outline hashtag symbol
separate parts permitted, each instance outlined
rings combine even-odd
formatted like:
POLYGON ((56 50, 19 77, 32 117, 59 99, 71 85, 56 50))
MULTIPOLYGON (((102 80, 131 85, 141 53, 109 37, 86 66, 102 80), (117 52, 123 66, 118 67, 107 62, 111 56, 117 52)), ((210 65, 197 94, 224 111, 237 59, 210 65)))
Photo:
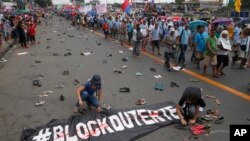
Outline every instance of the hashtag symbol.
POLYGON ((51 132, 50 133, 49 128, 46 128, 45 133, 43 132, 44 130, 43 129, 39 131, 39 134, 37 136, 33 137, 33 141, 49 141, 50 140, 51 132))

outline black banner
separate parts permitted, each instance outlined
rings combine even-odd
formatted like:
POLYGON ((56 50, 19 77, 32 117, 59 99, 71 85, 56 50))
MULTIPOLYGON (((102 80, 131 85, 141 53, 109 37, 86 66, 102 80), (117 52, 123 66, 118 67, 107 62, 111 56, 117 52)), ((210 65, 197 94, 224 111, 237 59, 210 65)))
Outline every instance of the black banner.
POLYGON ((170 125, 175 122, 177 122, 179 118, 176 113, 175 104, 172 102, 163 102, 157 104, 146 106, 142 106, 137 108, 131 109, 125 109, 119 110, 115 109, 103 111, 101 113, 97 113, 94 111, 87 112, 86 114, 79 116, 73 116, 67 119, 52 120, 47 124, 43 126, 33 129, 25 129, 22 134, 21 140, 24 141, 83 141, 87 140, 96 141, 127 141, 134 140, 141 137, 162 127, 170 125))

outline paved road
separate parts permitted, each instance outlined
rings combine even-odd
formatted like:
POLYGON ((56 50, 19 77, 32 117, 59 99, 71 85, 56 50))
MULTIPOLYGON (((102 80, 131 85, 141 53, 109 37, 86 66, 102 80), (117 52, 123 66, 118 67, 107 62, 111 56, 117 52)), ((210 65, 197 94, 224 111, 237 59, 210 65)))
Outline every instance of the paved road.
MULTIPOLYGON (((70 24, 65 21, 60 22, 59 17, 56 17, 52 26, 47 27, 43 26, 38 27, 38 33, 37 40, 42 43, 27 49, 18 48, 12 51, 8 61, 0 71, 0 134, 0 141, 16 141, 20 139, 21 130, 25 127, 34 127, 45 124, 52 119, 56 119, 67 118, 73 114, 72 110, 76 100, 75 88, 73 82, 75 78, 83 82, 89 78, 94 74, 100 74, 103 80, 104 98, 103 102, 113 105, 114 108, 130 108, 135 107, 135 99, 140 98, 147 98, 148 104, 152 104, 164 101, 172 101, 177 102, 181 96, 184 89, 188 86, 196 86, 204 89, 207 94, 214 95, 221 100, 222 105, 216 105, 213 101, 206 99, 207 105, 207 109, 216 108, 221 111, 221 115, 225 116, 225 122, 220 125, 215 125, 211 123, 213 131, 218 130, 224 130, 229 131, 229 124, 250 124, 247 120, 250 116, 249 110, 250 104, 248 100, 239 97, 229 92, 202 81, 194 83, 188 81, 192 76, 182 72, 167 72, 162 65, 155 65, 153 59, 147 56, 143 55, 139 57, 132 57, 130 50, 100 36, 86 29, 79 31, 71 28, 70 24), (38 95, 47 90, 52 90, 54 93, 45 98, 46 104, 40 107, 34 107, 35 102, 39 99, 38 95), (41 79, 42 87, 36 87, 32 86, 32 82, 41 72, 46 76, 41 79), (155 82, 160 82, 165 83, 167 87, 163 92, 155 91, 153 87, 155 82), (114 74, 112 69, 116 68, 120 69, 124 65, 129 66, 124 70, 125 74, 114 74), (119 93, 119 87, 130 87, 132 92, 125 94, 119 93), (171 81, 177 82, 181 88, 172 88, 169 86, 171 81), (81 56, 79 53, 93 51, 93 54, 88 56, 81 56), (155 74, 161 74, 164 79, 154 79, 155 74), (65 85, 64 89, 55 89, 54 85, 65 85), (62 103, 59 98, 62 93, 67 98, 62 103), (63 76, 62 71, 69 70, 70 76, 63 76), (18 56, 17 53, 28 51, 27 55, 18 56), (150 67, 155 67, 158 71, 154 73, 149 70, 150 67), (69 49, 72 54, 71 56, 63 56, 69 49), (135 76, 135 72, 140 72, 144 75, 140 77, 135 76), (121 62, 123 57, 128 57, 128 62, 121 62), (42 63, 36 64, 34 60, 40 60, 42 63), (104 59, 108 60, 107 64, 102 63, 104 59), (119 49, 123 51, 123 55, 118 53, 119 49), (58 53, 60 56, 53 56, 53 53, 58 53), (105 57, 111 53, 113 57, 105 57), (71 38, 67 35, 74 35, 75 37, 71 38), (63 38, 66 43, 60 43, 63 38), (101 46, 96 44, 101 42, 101 46), (47 46, 52 46, 48 50, 47 46), (52 39, 47 41, 48 37, 52 39)), ((245 87, 249 79, 249 70, 241 70, 226 68, 227 75, 214 81, 224 84, 248 95, 245 87)), ((154 140, 163 141, 167 139, 173 141, 179 141, 190 135, 189 131, 176 130, 173 126, 165 127, 137 140, 140 141, 149 141, 154 140)), ((202 136, 203 140, 208 141, 229 141, 229 133, 220 132, 206 136, 202 136)), ((194 70, 191 66, 189 69, 194 70)), ((188 54, 190 57, 190 50, 188 54)))

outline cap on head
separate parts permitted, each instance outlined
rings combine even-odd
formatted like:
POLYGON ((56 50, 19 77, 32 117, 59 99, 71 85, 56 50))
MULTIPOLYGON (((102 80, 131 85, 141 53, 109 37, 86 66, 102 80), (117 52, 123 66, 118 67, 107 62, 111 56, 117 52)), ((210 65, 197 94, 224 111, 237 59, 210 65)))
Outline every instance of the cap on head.
POLYGON ((92 81, 94 85, 98 88, 102 87, 101 86, 101 77, 99 75, 95 75, 92 77, 92 81))

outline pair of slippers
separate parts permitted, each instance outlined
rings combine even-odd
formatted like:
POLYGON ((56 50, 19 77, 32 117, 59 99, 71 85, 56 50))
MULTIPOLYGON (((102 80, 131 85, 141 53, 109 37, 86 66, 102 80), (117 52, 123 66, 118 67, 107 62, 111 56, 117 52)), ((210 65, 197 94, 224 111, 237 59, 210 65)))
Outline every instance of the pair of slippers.
POLYGON ((33 80, 33 86, 36 86, 41 87, 42 85, 40 81, 41 80, 33 80))
POLYGON ((69 75, 69 71, 67 70, 66 69, 63 73, 63 75, 69 75))
POLYGON ((141 99, 137 99, 135 103, 137 105, 145 105, 147 103, 145 99, 143 98, 141 99))
POLYGON ((175 87, 179 87, 179 85, 177 83, 173 82, 171 82, 170 87, 173 87, 171 88, 175 87))
POLYGON ((41 106, 45 104, 45 100, 42 100, 37 102, 36 101, 35 106, 41 106))
POLYGON ((73 54, 70 52, 68 52, 63 55, 65 56, 69 56, 73 54))
POLYGON ((155 83, 154 89, 157 90, 163 91, 165 89, 165 85, 162 83, 155 83))
POLYGON ((206 132, 211 130, 211 126, 209 125, 195 125, 190 128, 190 129, 193 135, 200 135, 206 132))
POLYGON ((126 57, 124 58, 122 58, 123 63, 124 62, 127 62, 128 60, 128 58, 126 57))
POLYGON ((126 93, 130 92, 130 88, 127 87, 123 87, 118 90, 121 92, 126 93))
POLYGON ((125 73, 123 71, 116 69, 114 69, 114 73, 120 74, 125 73))

